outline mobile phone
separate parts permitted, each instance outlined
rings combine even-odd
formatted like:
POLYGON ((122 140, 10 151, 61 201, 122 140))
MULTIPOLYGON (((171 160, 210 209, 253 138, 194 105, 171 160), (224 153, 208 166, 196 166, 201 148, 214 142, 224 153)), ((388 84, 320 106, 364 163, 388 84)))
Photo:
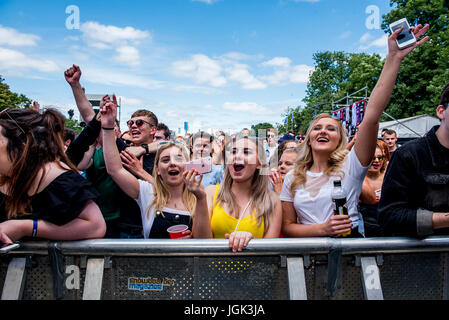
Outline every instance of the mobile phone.
POLYGON ((208 173, 212 171, 212 158, 210 157, 205 157, 207 158, 202 158, 190 161, 184 165, 184 171, 189 171, 193 169, 195 169, 201 174, 203 174, 208 173))
POLYGON ((407 19, 403 18, 399 20, 390 24, 390 29, 393 34, 396 30, 403 28, 403 29, 396 39, 399 49, 404 49, 415 44, 417 41, 415 36, 413 32, 410 28, 410 26, 407 19))
POLYGON ((0 243, 0 254, 3 254, 15 249, 19 247, 20 245, 17 243, 8 244, 6 243, 0 243))

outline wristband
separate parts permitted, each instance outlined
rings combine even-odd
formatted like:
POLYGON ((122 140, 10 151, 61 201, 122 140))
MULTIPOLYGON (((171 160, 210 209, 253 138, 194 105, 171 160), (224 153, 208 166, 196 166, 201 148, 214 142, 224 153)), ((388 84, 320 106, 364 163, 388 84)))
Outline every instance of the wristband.
POLYGON ((113 126, 113 128, 101 127, 102 129, 107 131, 111 131, 115 129, 113 126))
POLYGON ((33 222, 32 237, 36 237, 37 233, 38 226, 38 222, 37 219, 34 219, 33 222))

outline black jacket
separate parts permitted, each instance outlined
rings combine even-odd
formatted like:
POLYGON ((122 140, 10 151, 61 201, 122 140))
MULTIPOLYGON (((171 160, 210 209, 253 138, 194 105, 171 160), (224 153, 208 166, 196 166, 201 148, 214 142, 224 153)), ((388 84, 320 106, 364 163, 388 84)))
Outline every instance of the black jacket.
POLYGON ((397 150, 389 163, 383 184, 381 198, 379 205, 379 222, 387 235, 420 237, 429 235, 433 233, 444 234, 449 234, 449 228, 433 231, 432 226, 432 212, 449 212, 449 150, 440 144, 436 135, 439 126, 435 126, 425 137, 417 139, 406 144, 397 150))

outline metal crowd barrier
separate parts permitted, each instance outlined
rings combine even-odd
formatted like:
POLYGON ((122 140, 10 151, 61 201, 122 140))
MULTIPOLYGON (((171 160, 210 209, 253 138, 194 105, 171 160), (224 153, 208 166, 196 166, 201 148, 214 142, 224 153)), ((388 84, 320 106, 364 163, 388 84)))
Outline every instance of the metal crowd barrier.
POLYGON ((424 239, 396 238, 341 239, 329 238, 252 239, 247 249, 235 254, 229 249, 227 240, 220 239, 162 240, 107 239, 67 242, 25 242, 17 249, 0 257, 0 285, 2 300, 49 300, 54 299, 77 300, 140 300, 144 299, 161 300, 360 300, 432 299, 439 300, 449 299, 449 237, 429 237, 424 239))

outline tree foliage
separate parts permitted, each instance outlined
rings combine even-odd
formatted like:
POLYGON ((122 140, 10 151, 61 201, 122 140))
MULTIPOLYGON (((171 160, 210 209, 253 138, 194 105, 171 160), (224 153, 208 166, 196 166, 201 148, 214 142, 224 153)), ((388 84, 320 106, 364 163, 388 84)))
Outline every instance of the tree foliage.
POLYGON ((405 58, 398 76, 398 80, 387 110, 393 117, 407 117, 422 114, 434 115, 442 89, 449 80, 449 14, 448 1, 444 0, 391 0, 390 4, 393 8, 388 14, 384 15, 382 27, 385 32, 389 33, 389 24, 402 18, 406 17, 411 25, 426 24, 430 25, 427 35, 431 37, 429 41, 412 52, 409 56, 405 58))
POLYGON ((351 53, 326 51, 317 53, 313 55, 315 70, 311 75, 306 90, 306 96, 303 100, 306 106, 293 108, 288 108, 287 112, 283 115, 287 120, 287 124, 278 125, 278 129, 281 133, 290 130, 297 132, 305 132, 314 116, 323 112, 331 112, 333 103, 367 86, 367 92, 371 92, 375 85, 382 69, 383 61, 379 54, 351 53), (293 122, 291 119, 293 114, 293 122))
POLYGON ((5 84, 5 79, 0 76, 0 110, 7 108, 13 109, 17 108, 21 108, 29 106, 33 102, 28 98, 22 94, 15 93, 11 91, 9 85, 5 84))

